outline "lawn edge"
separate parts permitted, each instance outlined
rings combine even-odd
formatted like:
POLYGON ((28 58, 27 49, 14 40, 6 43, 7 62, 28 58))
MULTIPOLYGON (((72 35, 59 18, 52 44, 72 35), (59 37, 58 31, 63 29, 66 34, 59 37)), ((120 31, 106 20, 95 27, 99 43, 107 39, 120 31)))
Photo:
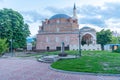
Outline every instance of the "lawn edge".
POLYGON ((88 75, 101 76, 115 76, 120 77, 120 74, 112 74, 100 73, 94 73, 82 72, 69 71, 62 70, 53 68, 53 66, 52 68, 50 64, 49 69, 57 72, 65 73, 72 74, 84 75, 88 75))

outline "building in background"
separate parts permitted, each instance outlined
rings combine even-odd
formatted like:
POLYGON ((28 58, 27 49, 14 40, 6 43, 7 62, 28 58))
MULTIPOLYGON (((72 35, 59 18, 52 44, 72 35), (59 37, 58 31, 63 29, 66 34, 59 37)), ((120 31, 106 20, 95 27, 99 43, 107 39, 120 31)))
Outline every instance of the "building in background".
POLYGON ((27 45, 26 49, 29 51, 31 51, 33 46, 32 44, 34 41, 32 37, 29 37, 25 40, 27 40, 27 45))
POLYGON ((74 3, 73 14, 73 16, 71 17, 65 14, 57 14, 48 19, 45 19, 45 21, 42 21, 42 25, 39 28, 39 30, 37 36, 36 50, 60 50, 61 48, 61 43, 64 42, 65 46, 65 50, 77 50, 79 46, 79 40, 78 36, 80 33, 81 37, 81 45, 82 43, 81 48, 84 50, 101 50, 101 49, 100 45, 96 44, 96 31, 93 29, 89 27, 84 27, 80 29, 79 28, 78 20, 77 18, 76 7, 74 3))

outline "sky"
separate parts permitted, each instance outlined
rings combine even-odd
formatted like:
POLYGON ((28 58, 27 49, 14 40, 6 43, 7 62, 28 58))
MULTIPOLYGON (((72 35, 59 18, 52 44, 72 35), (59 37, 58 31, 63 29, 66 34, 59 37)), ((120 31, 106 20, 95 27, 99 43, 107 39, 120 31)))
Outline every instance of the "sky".
POLYGON ((77 15, 80 29, 81 28, 85 26, 88 26, 94 28, 95 28, 96 31, 100 31, 102 29, 110 29, 112 31, 118 31, 116 32, 120 33, 120 0, 89 0, 91 1, 85 0, 33 0, 0 0, 0 9, 7 8, 12 9, 21 13, 23 16, 26 23, 29 24, 30 27, 29 28, 31 32, 31 36, 33 36, 37 34, 39 29, 40 24, 41 26, 41 21, 45 21, 43 20, 48 19, 51 17, 56 14, 66 14, 72 17, 73 11, 73 6, 75 2, 77 9, 77 15))

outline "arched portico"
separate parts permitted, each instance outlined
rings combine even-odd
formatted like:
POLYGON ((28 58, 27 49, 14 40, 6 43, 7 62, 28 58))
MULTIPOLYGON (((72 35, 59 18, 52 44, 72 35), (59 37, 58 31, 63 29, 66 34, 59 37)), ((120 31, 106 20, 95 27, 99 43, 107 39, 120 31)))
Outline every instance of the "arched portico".
POLYGON ((82 27, 84 28, 80 29, 81 39, 81 43, 82 45, 87 44, 87 45, 92 44, 96 44, 96 31, 93 29, 89 27, 82 27))
POLYGON ((95 44, 96 43, 96 39, 95 35, 91 34, 93 33, 86 32, 82 34, 81 37, 81 43, 82 45, 87 44, 87 45, 91 44, 95 44))

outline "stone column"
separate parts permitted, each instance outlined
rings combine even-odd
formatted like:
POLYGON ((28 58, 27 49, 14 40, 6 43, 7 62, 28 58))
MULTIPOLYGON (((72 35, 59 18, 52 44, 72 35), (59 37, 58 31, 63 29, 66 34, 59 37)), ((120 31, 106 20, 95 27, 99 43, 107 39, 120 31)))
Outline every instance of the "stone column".
POLYGON ((62 42, 61 45, 61 53, 64 53, 64 42, 62 42))
POLYGON ((68 54, 64 52, 64 45, 65 47, 64 42, 62 42, 61 45, 61 51, 58 55, 62 57, 68 56, 66 55, 68 54))

